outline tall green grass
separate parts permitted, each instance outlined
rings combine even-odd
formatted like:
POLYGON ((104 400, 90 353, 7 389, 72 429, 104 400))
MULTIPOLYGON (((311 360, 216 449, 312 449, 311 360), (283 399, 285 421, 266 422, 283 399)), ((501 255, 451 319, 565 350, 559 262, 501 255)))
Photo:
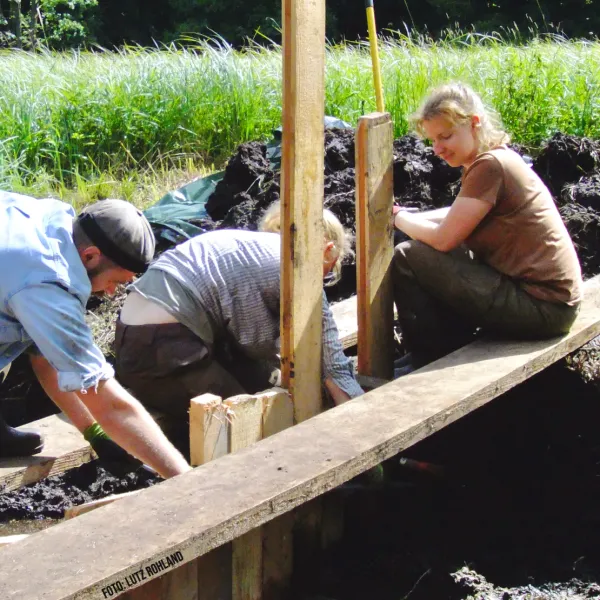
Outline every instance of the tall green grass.
MULTIPOLYGON (((78 188, 91 199, 102 196, 117 183, 123 195, 132 195, 145 177, 169 178, 171 169, 198 172, 204 165, 219 164, 243 141, 268 138, 281 119, 281 48, 251 47, 239 53, 218 40, 209 40, 187 49, 125 49, 120 52, 44 53, 2 52, 0 63, 0 187, 42 193, 78 188)), ((386 109, 393 115, 397 136, 408 132, 408 117, 430 87, 450 79, 471 83, 498 112, 514 140, 533 148, 556 131, 600 138, 600 42, 568 41, 558 37, 538 38, 527 44, 509 43, 506 37, 456 33, 438 41, 391 33, 379 42, 386 109)), ((366 44, 350 44, 327 47, 325 112, 355 124, 359 116, 375 110, 370 57, 366 44)))

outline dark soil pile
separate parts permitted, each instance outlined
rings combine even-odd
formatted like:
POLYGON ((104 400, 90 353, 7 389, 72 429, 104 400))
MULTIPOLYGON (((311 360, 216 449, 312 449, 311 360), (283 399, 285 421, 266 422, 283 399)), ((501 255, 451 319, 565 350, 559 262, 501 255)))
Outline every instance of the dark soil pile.
POLYGON ((15 492, 0 494, 0 522, 18 520, 61 519, 66 509, 111 495, 146 488, 161 480, 144 469, 140 469, 121 478, 115 477, 102 468, 96 460, 59 475, 49 477, 39 482, 26 486, 15 492))

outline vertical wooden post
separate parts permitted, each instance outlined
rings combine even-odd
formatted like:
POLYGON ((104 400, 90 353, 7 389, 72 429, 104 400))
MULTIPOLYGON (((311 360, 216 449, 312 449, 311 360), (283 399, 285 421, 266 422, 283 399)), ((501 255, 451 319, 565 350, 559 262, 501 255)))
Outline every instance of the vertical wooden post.
MULTIPOLYGON (((263 533, 263 600, 284 600, 290 597, 291 580, 293 568, 293 538, 294 512, 289 512, 269 522, 262 527, 263 533)), ((284 390, 274 389, 263 393, 263 439, 281 431, 293 425, 293 406, 291 398, 284 390)))
POLYGON ((190 457, 192 466, 198 466, 220 457, 228 453, 228 431, 225 410, 221 403, 221 398, 212 394, 204 394, 190 400, 190 457))
POLYGON ((393 125, 389 113, 373 113, 359 119, 356 136, 357 289, 358 339, 358 369, 360 374, 388 379, 393 376, 393 301, 390 272, 391 260, 393 256, 393 230, 392 217, 393 195, 393 125))
POLYGON ((322 407, 321 396, 322 267, 324 245, 322 219, 323 201, 324 87, 325 39, 325 0, 282 0, 283 41, 283 116, 281 185, 282 201, 281 353, 283 383, 292 395, 296 421, 300 422, 319 413, 322 407))
POLYGON ((197 561, 193 560, 175 569, 171 572, 164 575, 126 593, 121 596, 122 600, 198 600, 197 565, 197 561))
MULTIPOLYGON (((190 444, 191 466, 201 465, 225 455, 229 452, 229 436, 226 409, 219 396, 207 393, 192 399, 190 403, 190 444)), ((198 600, 232 600, 232 545, 229 543, 215 549, 196 560, 198 600)))
MULTIPOLYGON (((232 543, 232 600, 262 600, 262 571, 263 567, 262 536, 262 530, 259 526, 236 539, 232 543)), ((262 421, 263 407, 260 397, 241 395, 226 400, 224 404, 230 408, 232 413, 229 429, 229 443, 230 453, 244 448, 262 439, 262 421)))

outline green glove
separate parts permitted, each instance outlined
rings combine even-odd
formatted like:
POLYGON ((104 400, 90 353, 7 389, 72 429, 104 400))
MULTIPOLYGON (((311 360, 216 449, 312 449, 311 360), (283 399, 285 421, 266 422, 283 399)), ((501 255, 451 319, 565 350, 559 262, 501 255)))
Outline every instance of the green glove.
POLYGON ((97 455, 100 462, 105 469, 115 476, 122 477, 128 473, 134 471, 142 465, 142 462, 132 456, 112 440, 108 436, 97 422, 95 422, 83 431, 84 438, 88 441, 97 455))

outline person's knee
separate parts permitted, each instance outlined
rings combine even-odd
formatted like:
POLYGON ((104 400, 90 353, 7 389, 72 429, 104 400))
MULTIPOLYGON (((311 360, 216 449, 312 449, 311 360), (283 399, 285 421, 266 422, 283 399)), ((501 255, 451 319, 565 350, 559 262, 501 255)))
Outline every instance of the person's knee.
POLYGON ((394 248, 393 267, 394 277, 399 279, 406 278, 414 278, 416 272, 421 264, 427 261, 427 256, 436 251, 425 243, 415 240, 411 240, 400 243, 394 248))

